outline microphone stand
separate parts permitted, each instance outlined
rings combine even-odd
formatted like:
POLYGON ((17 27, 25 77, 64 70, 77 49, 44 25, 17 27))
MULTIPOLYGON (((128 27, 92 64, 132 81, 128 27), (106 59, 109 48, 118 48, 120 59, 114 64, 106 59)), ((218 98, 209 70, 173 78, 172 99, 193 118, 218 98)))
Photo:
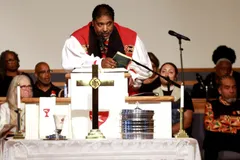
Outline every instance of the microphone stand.
MULTIPOLYGON (((132 61, 138 65, 148 70, 148 71, 152 71, 150 72, 154 73, 165 80, 170 84, 172 84, 177 87, 180 88, 180 85, 174 81, 170 80, 169 77, 165 77, 156 72, 144 65, 138 62, 131 58, 132 61)), ((104 42, 105 40, 103 36, 100 36, 99 38, 99 42, 101 46, 104 46, 108 48, 110 46, 107 46, 104 42)), ((117 50, 113 49, 114 50, 117 52, 117 50)))
MULTIPOLYGON (((182 98, 181 96, 182 101, 183 101, 183 106, 181 106, 182 103, 180 103, 180 109, 179 108, 180 116, 180 127, 179 131, 175 136, 175 138, 187 138, 189 137, 184 129, 184 96, 184 92, 183 90, 183 94, 182 96, 182 91, 181 91, 181 95, 182 97, 183 96, 182 98)), ((183 49, 181 45, 182 45, 182 41, 181 40, 183 39, 179 38, 178 37, 179 43, 180 56, 181 66, 181 82, 182 80, 181 86, 181 90, 183 89, 184 90, 184 85, 185 87, 184 80, 184 75, 183 64, 182 53, 183 49)))
POLYGON ((169 77, 165 77, 161 75, 157 72, 156 72, 144 65, 138 62, 133 59, 132 60, 133 62, 142 67, 148 70, 149 71, 150 71, 155 74, 167 81, 169 84, 172 84, 177 87, 180 88, 180 85, 176 82, 169 79, 169 77))
POLYGON ((184 81, 184 77, 183 64, 182 53, 183 49, 181 45, 182 45, 181 39, 179 38, 178 37, 179 43, 180 56, 181 68, 181 76, 182 84, 185 85, 184 81))
POLYGON ((168 81, 167 85, 168 93, 170 90, 170 83, 168 81))

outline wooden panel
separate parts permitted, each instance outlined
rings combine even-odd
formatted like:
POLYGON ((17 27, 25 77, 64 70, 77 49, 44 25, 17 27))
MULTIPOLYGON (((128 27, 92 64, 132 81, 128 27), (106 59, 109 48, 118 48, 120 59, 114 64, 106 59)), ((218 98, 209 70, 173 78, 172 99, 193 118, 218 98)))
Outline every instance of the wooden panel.
MULTIPOLYGON (((52 69, 54 75, 54 73, 67 73, 72 71, 66 71, 63 69, 52 69)), ((20 71, 27 73, 33 73, 36 71, 29 69, 21 69, 20 71)))
POLYGON ((130 103, 143 102, 147 102, 145 103, 150 102, 154 102, 169 101, 173 101, 174 99, 174 97, 170 96, 165 96, 161 97, 157 96, 135 96, 131 97, 126 97, 125 100, 126 102, 130 103))
POLYGON ((204 114, 205 110, 206 99, 192 99, 194 108, 194 113, 203 114, 204 114))
MULTIPOLYGON (((184 68, 184 72, 213 72, 216 70, 213 68, 184 68)), ((69 73, 72 71, 67 71, 63 69, 53 69, 53 73, 69 73)), ((26 70, 24 69, 19 70, 27 73, 34 73, 34 70, 26 69, 26 70)), ((233 68, 233 70, 240 72, 240 68, 233 68)), ((181 68, 178 68, 179 72, 181 72, 181 68)))
MULTIPOLYGON (((39 103, 39 98, 23 98, 22 101, 24 103, 39 103)), ((62 103, 69 103, 67 104, 71 103, 71 98, 56 98, 56 103, 59 103, 57 104, 62 103)))
POLYGON ((54 85, 58 87, 64 87, 65 82, 52 82, 53 84, 54 85))
MULTIPOLYGON (((191 80, 193 81, 185 81, 185 85, 188 86, 192 86, 196 83, 198 82, 195 80, 191 80)), ((64 86, 65 82, 52 82, 55 86, 62 87, 64 86)), ((183 82, 179 81, 176 83, 180 84, 183 82)))
MULTIPOLYGON (((70 79, 71 78, 70 73, 66 73, 65 76, 66 79, 70 79)), ((129 78, 130 76, 130 74, 128 73, 126 73, 124 74, 125 78, 129 78)))
MULTIPOLYGON (((126 97, 126 101, 129 102, 141 101, 139 100, 142 99, 144 101, 157 101, 155 102, 164 101, 170 101, 174 98, 170 96, 162 97, 142 97, 138 96, 140 97, 126 97)), ((192 99, 194 107, 195 113, 203 114, 205 109, 206 99, 192 99)), ((26 103, 39 103, 39 98, 24 98, 22 101, 26 103)), ((69 98, 57 98, 57 103, 70 103, 71 101, 71 99, 69 98)), ((4 103, 6 101, 6 97, 0 97, 0 104, 4 103)))

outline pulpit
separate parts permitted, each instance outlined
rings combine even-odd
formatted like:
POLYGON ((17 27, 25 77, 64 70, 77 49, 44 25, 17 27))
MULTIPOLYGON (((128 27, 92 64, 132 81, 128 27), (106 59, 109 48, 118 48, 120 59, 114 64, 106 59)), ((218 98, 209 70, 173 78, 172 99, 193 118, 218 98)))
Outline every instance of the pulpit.
MULTIPOLYGON (((54 131, 54 122, 52 117, 54 113, 65 114, 67 115, 67 120, 64 126, 62 134, 69 139, 85 139, 92 127, 91 118, 92 120, 92 89, 90 85, 92 78, 91 70, 85 69, 78 69, 71 73, 69 79, 71 76, 71 83, 68 85, 71 97, 67 98, 60 98, 52 99, 43 103, 38 99, 26 99, 22 101, 25 103, 26 117, 26 139, 43 139, 54 131), (54 99, 57 102, 52 103, 54 99)), ((122 69, 110 70, 100 70, 98 77, 100 81, 98 98, 99 102, 99 109, 98 120, 99 128, 103 134, 108 139, 117 139, 122 138, 120 120, 121 122, 121 111, 124 109, 130 109, 132 110, 138 107, 143 110, 152 110, 154 113, 153 118, 154 124, 153 139, 162 138, 172 138, 171 107, 171 101, 173 101, 173 97, 164 97, 154 96, 144 97, 140 96, 132 97, 128 97, 128 80, 126 74, 126 70, 122 69)))
MULTIPOLYGON (((121 115, 120 114, 123 109, 135 109, 137 106, 141 109, 146 110, 150 110, 154 111, 154 138, 172 138, 171 107, 171 101, 173 101, 173 97, 128 97, 128 76, 126 76, 126 69, 117 69, 104 69, 99 71, 99 77, 100 83, 98 99, 99 101, 99 123, 100 129, 107 138, 121 138, 121 130, 120 119, 121 115)), ((71 83, 67 85, 70 87, 72 116, 73 138, 80 139, 84 139, 87 134, 91 128, 92 102, 92 91, 90 85, 92 77, 91 70, 87 69, 78 69, 70 74, 71 83)))
POLYGON ((99 110, 98 115, 99 123, 98 125, 103 133, 104 136, 108 138, 120 138, 119 114, 121 108, 124 108, 125 104, 125 98, 128 92, 127 80, 124 76, 124 74, 127 70, 119 68, 117 69, 110 69, 98 70, 98 77, 93 77, 92 70, 90 69, 75 69, 71 74, 71 84, 69 85, 71 93, 70 92, 71 98, 72 120, 73 138, 78 139, 84 139, 88 133, 92 128, 92 124, 91 122, 93 113, 92 106, 95 101, 98 101, 98 106, 99 110), (94 96, 92 88, 97 85, 98 87, 98 94, 94 96))

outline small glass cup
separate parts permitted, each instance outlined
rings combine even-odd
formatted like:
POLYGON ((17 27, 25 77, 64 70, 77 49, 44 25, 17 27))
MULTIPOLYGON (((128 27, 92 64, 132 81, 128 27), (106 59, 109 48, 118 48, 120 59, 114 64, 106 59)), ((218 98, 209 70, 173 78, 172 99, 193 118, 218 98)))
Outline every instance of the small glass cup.
POLYGON ((55 124, 55 130, 56 136, 56 140, 59 140, 60 138, 61 133, 63 128, 63 126, 65 119, 66 115, 53 115, 55 124))

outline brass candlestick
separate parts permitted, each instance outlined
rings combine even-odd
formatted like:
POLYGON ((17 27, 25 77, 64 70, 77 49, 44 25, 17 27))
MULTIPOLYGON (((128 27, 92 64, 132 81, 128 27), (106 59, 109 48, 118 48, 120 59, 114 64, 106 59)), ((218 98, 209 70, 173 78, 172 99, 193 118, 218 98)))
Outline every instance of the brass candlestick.
POLYGON ((102 132, 98 129, 91 129, 87 136, 86 135, 86 139, 105 139, 105 137, 102 132))
POLYGON ((17 113, 17 129, 14 135, 13 139, 25 139, 25 137, 24 137, 22 132, 21 131, 21 114, 22 110, 20 108, 16 108, 18 109, 14 111, 17 113))
POLYGON ((189 138, 189 137, 185 131, 184 128, 184 109, 181 107, 179 111, 180 113, 180 128, 179 132, 175 135, 175 138, 189 138))

